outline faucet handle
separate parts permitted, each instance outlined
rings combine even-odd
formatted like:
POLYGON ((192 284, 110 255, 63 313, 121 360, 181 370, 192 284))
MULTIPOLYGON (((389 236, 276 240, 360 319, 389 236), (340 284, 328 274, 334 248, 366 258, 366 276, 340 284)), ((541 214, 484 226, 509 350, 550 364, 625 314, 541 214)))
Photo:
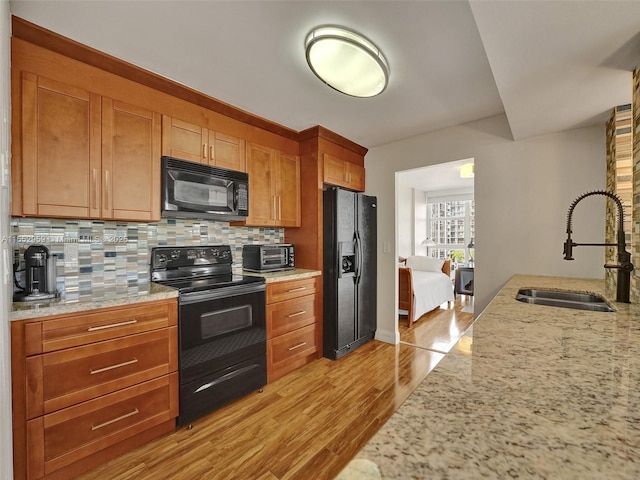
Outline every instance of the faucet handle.
POLYGON ((575 260, 572 256, 572 249, 575 245, 569 237, 565 242, 564 245, 564 260, 575 260))

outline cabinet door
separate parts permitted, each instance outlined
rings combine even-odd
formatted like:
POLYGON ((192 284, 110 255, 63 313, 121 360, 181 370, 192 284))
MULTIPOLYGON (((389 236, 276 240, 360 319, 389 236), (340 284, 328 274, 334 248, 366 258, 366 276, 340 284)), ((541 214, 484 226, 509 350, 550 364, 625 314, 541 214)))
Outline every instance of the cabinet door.
POLYGON ((228 135, 219 132, 209 131, 209 140, 210 150, 209 154, 210 160, 210 164, 219 167, 237 171, 246 172, 245 140, 228 135))
POLYGON ((185 160, 202 163, 208 163, 208 132, 206 128, 165 115, 162 115, 162 155, 166 155, 185 160))
POLYGON ((38 216, 98 218, 100 211, 100 97, 87 91, 25 72, 22 78, 22 137, 23 191, 22 214, 38 216))
POLYGON ((102 100, 102 218, 109 219, 151 221, 160 221, 160 147, 161 141, 160 114, 107 98, 102 100))
POLYGON ((276 198, 273 192, 273 173, 274 153, 273 149, 250 143, 247 143, 247 172, 249 176, 249 215, 246 220, 246 225, 265 226, 271 226, 275 225, 275 219, 274 214, 276 206, 276 198))
MULTIPOLYGON (((69 466, 133 436, 173 419, 178 414, 178 384, 177 373, 173 373, 117 391, 28 421, 26 425, 28 478, 40 478, 69 466)), ((56 478, 71 478, 68 473, 56 478)))
POLYGON ((346 181, 345 162, 338 158, 328 154, 324 154, 323 158, 324 172, 323 179, 324 183, 340 186, 347 186, 346 181))
POLYGON ((365 169, 358 165, 351 163, 347 163, 347 177, 349 188, 354 189, 352 190, 363 192, 365 189, 365 169))
POLYGON ((284 227, 299 227, 301 223, 300 212, 300 164, 299 157, 297 156, 278 153, 275 171, 276 211, 276 225, 284 227))

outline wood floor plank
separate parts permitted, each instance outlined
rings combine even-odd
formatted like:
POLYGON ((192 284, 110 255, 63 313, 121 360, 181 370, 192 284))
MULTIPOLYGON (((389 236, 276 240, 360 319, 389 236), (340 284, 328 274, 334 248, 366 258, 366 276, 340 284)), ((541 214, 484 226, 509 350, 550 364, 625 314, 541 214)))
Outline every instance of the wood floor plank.
POLYGON ((193 422, 193 429, 181 428, 81 476, 80 480, 161 480, 165 479, 206 480, 299 480, 332 480, 401 405, 445 355, 427 349, 436 345, 443 348, 454 343, 472 322, 472 314, 461 311, 467 304, 460 296, 452 309, 437 309, 424 315, 411 329, 406 329, 406 319, 399 323, 401 341, 417 344, 419 348, 407 344, 391 345, 373 340, 338 360, 319 359, 266 386, 262 393, 254 392, 193 422))

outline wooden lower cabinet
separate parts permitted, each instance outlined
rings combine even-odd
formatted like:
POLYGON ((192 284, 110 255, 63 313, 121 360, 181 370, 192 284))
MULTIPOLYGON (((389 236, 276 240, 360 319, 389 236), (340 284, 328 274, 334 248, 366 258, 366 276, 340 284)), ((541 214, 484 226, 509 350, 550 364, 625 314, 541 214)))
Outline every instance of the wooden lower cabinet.
POLYGON ((175 428, 175 418, 178 414, 177 303, 176 298, 121 307, 94 310, 90 313, 79 313, 12 322, 12 370, 14 422, 14 474, 16 479, 70 478, 175 428))
POLYGON ((288 373, 318 358, 322 350, 321 337, 321 316, 320 312, 321 284, 321 276, 309 278, 271 283, 267 283, 267 352, 268 382, 274 381, 288 373))

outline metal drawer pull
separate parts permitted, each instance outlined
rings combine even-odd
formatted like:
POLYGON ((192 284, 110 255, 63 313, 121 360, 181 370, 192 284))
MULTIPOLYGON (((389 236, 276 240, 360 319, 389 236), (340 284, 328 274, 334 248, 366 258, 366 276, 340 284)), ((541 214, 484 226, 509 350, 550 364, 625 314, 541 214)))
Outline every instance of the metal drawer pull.
POLYGON ((133 411, 113 419, 97 425, 92 425, 91 428, 92 431, 99 429, 119 421, 137 414, 139 413, 139 411, 136 407, 133 411))
POLYGON ((304 311, 301 311, 288 315, 288 319, 289 318, 305 314, 306 312, 306 310, 302 310, 304 311))
POLYGON ((107 371, 118 368, 137 363, 139 361, 135 358, 129 361, 117 364, 102 368, 96 370, 90 369, 90 373, 91 375, 104 372, 107 371))
POLYGON ((290 351, 294 350, 303 346, 306 345, 307 342, 303 342, 299 344, 289 348, 287 349, 290 351))
POLYGON ((137 323, 137 322, 136 318, 132 320, 118 323, 99 326, 91 327, 90 327, 86 330, 89 332, 95 331, 122 326, 129 325, 137 323))
POLYGON ((289 289, 288 292, 289 293, 300 291, 306 290, 306 287, 297 287, 299 288, 289 289))

